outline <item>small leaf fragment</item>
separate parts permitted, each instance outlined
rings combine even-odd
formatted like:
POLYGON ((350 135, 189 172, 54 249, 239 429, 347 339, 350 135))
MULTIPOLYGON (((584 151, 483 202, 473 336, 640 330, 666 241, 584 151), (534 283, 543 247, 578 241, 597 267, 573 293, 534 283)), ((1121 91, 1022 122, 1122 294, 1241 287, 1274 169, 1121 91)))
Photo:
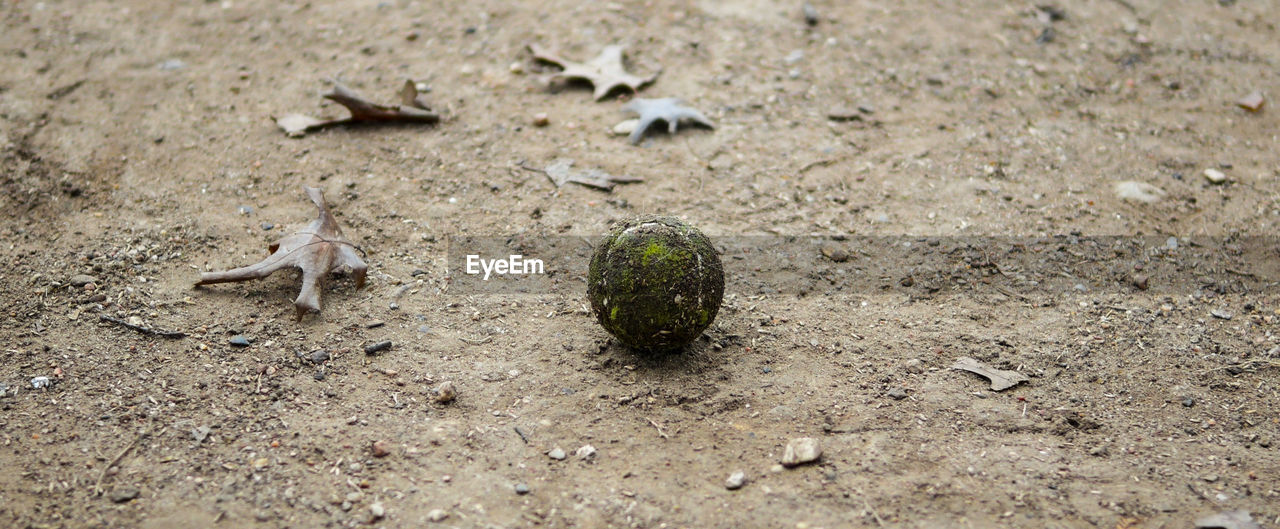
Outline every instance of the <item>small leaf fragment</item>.
POLYGON ((1016 371, 996 369, 971 357, 961 357, 952 365, 952 369, 962 370, 974 373, 990 380, 992 391, 1001 391, 1030 380, 1027 376, 1016 371))

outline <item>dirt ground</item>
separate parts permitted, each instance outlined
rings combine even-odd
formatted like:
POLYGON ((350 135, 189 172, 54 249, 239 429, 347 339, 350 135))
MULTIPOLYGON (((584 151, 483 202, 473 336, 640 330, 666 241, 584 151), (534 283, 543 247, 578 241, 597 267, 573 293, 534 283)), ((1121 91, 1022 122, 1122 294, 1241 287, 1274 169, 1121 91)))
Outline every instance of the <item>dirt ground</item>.
POLYGON ((1280 203, 1276 108, 1249 113, 1233 103, 1254 90, 1279 98, 1280 43, 1274 2, 1092 0, 1059 4, 1066 17, 1052 22, 1033 2, 814 0, 821 21, 807 26, 799 2, 755 0, 206 2, 9 0, 0 5, 0 180, 3 184, 0 363, 0 527, 1022 527, 1189 528, 1202 516, 1241 508, 1265 527, 1280 527, 1280 351, 1274 241, 1280 203), (449 236, 596 237, 616 219, 652 212, 681 216, 714 237, 816 237, 847 248, 857 258, 838 264, 815 250, 806 256, 827 274, 883 273, 858 288, 729 289, 717 322, 683 355, 646 358, 615 345, 589 314, 580 277, 576 293, 478 294, 452 290, 446 263, 449 236), (272 243, 315 217, 301 186, 322 187, 346 234, 367 252, 369 283, 329 282, 322 313, 295 322, 296 275, 193 290, 200 271, 249 265, 272 243), (552 67, 531 61, 530 42, 585 60, 610 43, 625 43, 633 73, 662 73, 640 96, 684 98, 717 126, 650 136, 637 147, 611 132, 629 93, 594 103, 589 87, 546 85, 552 67), (286 113, 343 114, 318 96, 335 77, 372 99, 392 101, 405 78, 430 86, 423 98, 446 115, 440 124, 337 128, 288 139, 271 120, 286 113), (959 244, 966 236, 1069 237, 1048 255, 1011 269, 989 252, 970 250, 955 275, 916 282, 906 256, 848 247, 865 236, 959 244), (1209 257, 1190 262, 1173 249, 1103 265, 1110 273, 1077 278, 1066 269, 1082 236, 1168 237, 1209 257), (609 193, 573 185, 557 188, 535 169, 565 156, 581 167, 645 178, 609 193), (1025 374, 1030 381, 999 393, 951 364, 964 355, 1025 374), (777 465, 790 438, 818 438, 824 452, 819 462, 787 470, 777 465), (1114 187, 1121 180, 1147 183, 1165 192, 1154 204, 1121 200, 1114 187), (1137 289, 1134 265, 1171 262, 1179 277, 1137 289), (100 319, 101 315, 188 334, 180 340, 151 336, 100 319), (456 402, 437 403, 432 390, 448 380, 458 388, 456 402), (392 349, 366 356, 363 346, 388 339, 392 349), (738 470, 747 484, 729 491, 724 480, 738 470), (1212 167, 1227 177, 1216 186, 1202 175, 1212 167))

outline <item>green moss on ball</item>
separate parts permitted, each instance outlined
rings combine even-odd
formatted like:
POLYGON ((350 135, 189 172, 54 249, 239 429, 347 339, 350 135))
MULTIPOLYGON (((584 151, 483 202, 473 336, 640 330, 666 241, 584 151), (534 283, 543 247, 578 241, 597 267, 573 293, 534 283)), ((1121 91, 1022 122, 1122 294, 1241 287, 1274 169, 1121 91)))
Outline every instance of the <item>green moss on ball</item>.
POLYGON ((588 277, 588 294, 593 310, 602 326, 626 346, 645 351, 667 351, 681 348, 696 339, 714 320, 723 298, 724 274, 718 254, 707 237, 695 228, 673 217, 647 215, 615 224, 610 233, 597 245, 590 263, 588 277))

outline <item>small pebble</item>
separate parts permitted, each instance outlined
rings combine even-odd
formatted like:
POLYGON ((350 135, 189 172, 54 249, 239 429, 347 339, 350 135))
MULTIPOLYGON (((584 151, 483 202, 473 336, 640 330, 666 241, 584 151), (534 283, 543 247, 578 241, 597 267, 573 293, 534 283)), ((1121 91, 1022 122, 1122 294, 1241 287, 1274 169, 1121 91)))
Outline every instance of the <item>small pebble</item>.
POLYGON ((379 440, 373 442, 371 445, 371 453, 374 457, 381 458, 385 457, 391 454, 389 444, 385 441, 379 440))
POLYGON ((432 522, 439 522, 444 520, 448 518, 449 514, 445 511, 441 509, 433 509, 427 513, 427 519, 432 522))
POLYGON ((746 482, 746 476, 744 472, 740 471, 735 471, 726 479, 725 484, 726 489, 731 490, 737 490, 744 486, 746 482))
POLYGON ((179 59, 169 59, 164 61, 158 66, 160 70, 170 71, 183 69, 187 66, 185 62, 179 59))
POLYGON ((638 125, 639 121, 638 119, 628 119, 619 123, 612 128, 612 132, 616 135, 628 135, 632 133, 638 125))
POLYGON ((519 483, 514 486, 514 490, 516 494, 521 495, 528 494, 530 491, 529 487, 523 483, 519 483))
POLYGON ((1263 95, 1260 91, 1253 91, 1235 102, 1237 106, 1249 112, 1257 112, 1261 111, 1265 104, 1265 99, 1263 95))
POLYGON ((274 224, 269 222, 264 222, 262 223, 261 224, 261 229, 265 231, 268 231, 273 229, 274 228, 274 224))
POLYGON ((7 385, 0 383, 0 397, 4 397, 8 395, 9 388, 7 385))
POLYGON ((251 342, 248 338, 243 335, 236 335, 231 337, 229 341, 230 345, 238 347, 245 347, 249 346, 251 342))
POLYGON ((918 374, 923 373, 925 369, 923 363, 920 359, 910 359, 903 363, 903 368, 907 373, 918 374))
POLYGON ((141 492, 134 488, 121 488, 113 491, 110 495, 111 501, 115 503, 123 503, 128 502, 139 497, 141 492))
POLYGON ((802 12, 805 23, 810 26, 816 26, 820 21, 820 16, 817 10, 809 2, 805 2, 802 7, 802 12))
POLYGON ((1215 185, 1224 183, 1227 179, 1225 173, 1216 169, 1210 168, 1204 171, 1203 173, 1207 181, 1215 185))
POLYGON ((785 448, 781 463, 784 467, 794 467, 816 461, 821 457, 822 453, 821 447, 817 439, 808 437, 796 438, 789 441, 785 448))
POLYGON ((1184 407, 1188 407, 1189 408, 1194 406, 1195 404, 1195 400, 1191 397, 1188 396, 1183 399, 1182 404, 1184 407))
POLYGON ((454 385, 451 381, 444 381, 434 391, 434 401, 441 404, 447 404, 452 402, 456 399, 457 395, 456 389, 454 385))
POLYGON ((1230 320, 1234 317, 1232 313, 1221 309, 1216 309, 1211 311, 1211 315, 1216 318, 1226 320, 1230 320))
POLYGON ((1133 276, 1132 281, 1133 286, 1139 290, 1147 290, 1149 287, 1149 277, 1145 275, 1140 274, 1133 276))
POLYGON ((897 387, 890 390, 887 394, 887 396, 895 400, 902 400, 908 397, 908 395, 905 389, 900 387, 897 387))
POLYGON ((366 346, 364 350, 366 355, 374 355, 389 350, 392 346, 392 341, 383 341, 366 346))
POLYGON ((548 457, 555 460, 564 460, 566 457, 566 453, 561 448, 557 447, 547 452, 548 457))
POLYGON ((375 320, 370 322, 366 323, 365 327, 368 329, 372 329, 381 327, 385 325, 385 322, 380 320, 375 320))
POLYGON ((316 381, 323 381, 326 377, 324 370, 317 370, 315 374, 313 376, 316 381))
POLYGON ((375 520, 383 518, 385 515, 385 510, 381 503, 375 502, 369 506, 370 514, 375 520))
POLYGON ((1122 200, 1146 203, 1148 204, 1157 202, 1166 195, 1166 192, 1155 186, 1144 182, 1130 181, 1123 181, 1115 184, 1114 189, 1116 196, 1122 200))
POLYGON ((243 205, 237 208, 237 212, 241 215, 248 215, 252 214, 254 210, 251 206, 243 205))
POLYGON ((309 357, 310 361, 314 364, 322 364, 330 359, 330 355, 326 350, 322 349, 318 349, 311 352, 309 357))
POLYGON ((97 278, 93 276, 84 274, 81 274, 70 277, 69 283, 74 287, 80 288, 90 284, 94 284, 98 282, 97 278))
POLYGON ((1089 455, 1097 457, 1104 457, 1108 455, 1109 451, 1106 446, 1100 445, 1093 448, 1089 450, 1089 455))
POLYGON ((51 380, 45 376, 39 376, 31 379, 31 383, 34 389, 38 389, 47 388, 51 384, 51 380))
POLYGON ((533 116, 532 124, 537 127, 544 127, 550 124, 548 114, 544 113, 538 113, 533 116))
POLYGON ((595 458, 597 451, 595 447, 591 445, 585 445, 577 449, 575 455, 580 459, 589 461, 595 458))
POLYGON ((822 245, 821 251, 822 255, 834 262, 841 263, 848 261, 850 257, 849 252, 839 245, 832 243, 822 245))

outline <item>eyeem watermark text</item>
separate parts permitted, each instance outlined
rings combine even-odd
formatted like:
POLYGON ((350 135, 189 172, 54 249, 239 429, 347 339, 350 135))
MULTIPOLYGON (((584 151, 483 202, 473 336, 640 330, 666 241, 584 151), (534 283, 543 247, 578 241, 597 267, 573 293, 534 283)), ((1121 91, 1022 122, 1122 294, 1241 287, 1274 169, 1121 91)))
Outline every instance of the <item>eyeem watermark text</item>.
POLYGON ((465 270, 468 275, 478 275, 483 272, 483 281, 489 281, 491 274, 505 275, 509 274, 514 275, 544 274, 544 262, 539 259, 529 259, 521 255, 510 255, 505 259, 485 259, 475 254, 467 254, 466 259, 466 265, 465 270))

